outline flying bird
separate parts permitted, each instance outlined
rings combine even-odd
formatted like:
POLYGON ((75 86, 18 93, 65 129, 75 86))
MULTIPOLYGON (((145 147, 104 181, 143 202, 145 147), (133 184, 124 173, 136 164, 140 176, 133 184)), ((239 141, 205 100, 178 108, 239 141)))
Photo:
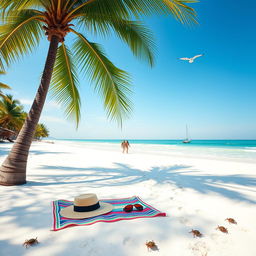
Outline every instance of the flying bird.
POLYGON ((181 60, 186 60, 190 63, 193 63, 195 59, 204 55, 205 54, 200 54, 198 55, 197 55, 191 58, 184 57, 182 58, 178 58, 181 60))

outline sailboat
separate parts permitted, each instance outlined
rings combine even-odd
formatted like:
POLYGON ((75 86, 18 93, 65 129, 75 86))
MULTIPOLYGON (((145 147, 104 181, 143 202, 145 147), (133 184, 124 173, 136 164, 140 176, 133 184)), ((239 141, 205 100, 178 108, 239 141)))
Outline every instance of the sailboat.
POLYGON ((189 139, 188 132, 188 128, 186 124, 186 139, 182 141, 184 142, 182 143, 189 143, 192 141, 189 139))

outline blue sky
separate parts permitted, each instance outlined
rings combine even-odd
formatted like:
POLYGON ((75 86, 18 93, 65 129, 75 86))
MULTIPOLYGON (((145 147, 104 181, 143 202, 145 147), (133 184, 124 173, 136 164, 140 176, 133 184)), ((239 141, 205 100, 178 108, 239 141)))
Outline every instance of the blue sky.
MULTIPOLYGON (((49 95, 40 120, 49 128, 51 137, 61 138, 108 139, 182 139, 185 135, 185 126, 188 124, 192 139, 256 139, 256 67, 255 63, 256 55, 256 35, 255 30, 256 22, 255 15, 256 3, 252 0, 246 2, 239 0, 214 1, 208 0, 193 5, 198 13, 200 25, 192 27, 185 27, 170 17, 151 17, 144 20, 154 33, 157 46, 156 63, 153 68, 135 58, 126 46, 116 38, 112 37, 108 40, 89 36, 89 39, 103 45, 110 59, 119 67, 129 72, 133 80, 133 90, 132 99, 134 106, 130 119, 125 120, 122 131, 115 122, 107 120, 101 99, 95 92, 85 77, 80 76, 80 90, 82 102, 81 121, 78 130, 72 122, 66 120, 62 110, 49 95), (176 59, 180 57, 190 57, 204 52, 204 57, 199 58, 192 64, 176 59)), ((48 41, 45 39, 37 50, 30 56, 11 66, 8 70, 8 74, 1 77, 1 81, 10 84, 14 90, 9 92, 23 103, 28 111, 38 87, 48 48, 48 41)))

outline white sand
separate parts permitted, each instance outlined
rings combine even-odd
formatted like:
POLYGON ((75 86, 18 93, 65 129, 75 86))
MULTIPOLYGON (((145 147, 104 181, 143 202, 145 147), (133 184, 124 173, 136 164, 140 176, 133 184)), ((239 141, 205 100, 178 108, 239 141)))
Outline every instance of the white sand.
MULTIPOLYGON (((170 154, 164 150, 157 154, 154 147, 133 145, 129 155, 121 154, 119 145, 108 147, 103 145, 100 151, 100 146, 59 142, 53 144, 43 143, 33 143, 29 158, 27 178, 29 182, 25 185, 12 187, 0 187, 0 256, 6 256, 33 255, 37 256, 56 255, 98 255, 113 256, 131 255, 200 256, 256 256, 256 164, 251 162, 235 161, 178 156, 170 154), (149 219, 141 219, 111 223, 99 223, 89 226, 67 228, 56 232, 50 231, 53 223, 51 201, 58 199, 72 200, 74 196, 89 192, 97 193, 100 198, 117 198, 138 195, 146 202, 167 213, 168 217, 160 217, 149 219), (36 246, 27 249, 22 246, 24 240, 37 236, 40 243, 36 246), (148 251, 144 242, 154 239, 160 251, 148 251), (203 234, 203 238, 195 238, 188 232, 192 229, 199 229, 203 234), (228 228, 229 234, 222 233, 215 229, 219 224, 228 228), (225 220, 228 216, 238 221, 237 225, 228 224, 225 220)), ((11 144, 0 144, 0 162, 2 162, 9 150, 11 144)))

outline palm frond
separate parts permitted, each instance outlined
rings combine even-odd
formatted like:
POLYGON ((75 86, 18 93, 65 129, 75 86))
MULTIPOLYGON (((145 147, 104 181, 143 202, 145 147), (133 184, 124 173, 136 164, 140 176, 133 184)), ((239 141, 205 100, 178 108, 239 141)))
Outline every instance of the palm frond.
MULTIPOLYGON (((2 97, 2 98, 6 96, 1 92, 1 89, 11 89, 11 87, 10 86, 0 82, 0 97, 2 97)), ((0 75, 6 74, 6 72, 2 70, 0 70, 0 75)))
POLYGON ((61 44, 63 45, 59 46, 55 63, 53 73, 51 84, 51 91, 53 96, 56 100, 59 103, 65 108, 65 112, 68 118, 74 118, 78 126, 80 117, 80 98, 79 93, 77 88, 78 82, 76 69, 73 62, 74 57, 71 52, 64 43, 61 44))
POLYGON ((39 43, 40 39, 43 34, 43 31, 41 26, 41 22, 37 20, 39 14, 33 10, 23 10, 21 11, 14 11, 10 12, 6 19, 7 19, 7 23, 0 26, 0 59, 2 58, 8 66, 12 62, 18 59, 28 53, 32 51, 39 43))
POLYGON ((35 7, 39 6, 43 4, 43 2, 49 2, 49 0, 1 0, 0 4, 0 8, 4 10, 8 9, 9 10, 17 10, 22 9, 35 7))
POLYGON ((91 82, 95 84, 95 90, 101 95, 104 100, 104 106, 107 112, 108 117, 116 120, 121 126, 123 118, 129 114, 131 110, 131 102, 128 98, 127 95, 131 92, 130 88, 130 78, 126 72, 118 68, 108 59, 103 51, 99 45, 88 41, 83 35, 73 30, 72 31, 78 36, 73 45, 75 59, 82 72, 89 78, 91 82))
POLYGON ((36 129, 34 136, 35 138, 39 139, 44 138, 49 136, 49 131, 47 127, 44 124, 40 123, 42 124, 37 124, 36 129))
POLYGON ((5 74, 4 68, 5 70, 4 62, 3 62, 0 54, 0 66, 1 72, 0 70, 1 74, 0 72, 1 76, 3 74, 5 74))
POLYGON ((0 126, 4 127, 9 129, 16 130, 20 127, 21 127, 21 123, 23 122, 23 117, 22 119, 23 113, 23 107, 18 100, 13 99, 13 96, 11 95, 5 95, 0 102, 0 126))
POLYGON ((174 17, 176 19, 179 21, 183 24, 190 24, 188 25, 194 24, 198 24, 197 17, 196 19, 197 16, 193 8, 187 5, 189 4, 199 2, 196 0, 163 0, 166 5, 169 9, 174 17))
POLYGON ((123 1, 119 0, 103 0, 105 1, 97 0, 92 1, 84 0, 80 0, 77 5, 74 6, 74 10, 72 10, 71 14, 76 16, 87 13, 90 15, 90 12, 96 13, 96 12, 100 15, 110 15, 114 18, 129 19, 134 16, 135 18, 139 18, 145 15, 160 14, 166 15, 171 14, 178 20, 183 23, 188 24, 196 22, 196 13, 193 8, 188 5, 198 2, 195 0, 127 0, 123 1))
POLYGON ((0 82, 0 89, 11 89, 11 87, 5 84, 0 82))
POLYGON ((79 24, 85 26, 87 30, 88 30, 95 34, 99 34, 105 36, 109 35, 111 33, 111 29, 117 34, 119 38, 125 42, 128 45, 135 56, 148 62, 152 67, 154 63, 154 56, 155 46, 152 32, 141 22, 137 21, 133 21, 113 19, 109 16, 100 16, 96 15, 90 18, 86 13, 86 15, 79 17, 79 24))
POLYGON ((93 12, 94 13, 98 12, 96 13, 103 15, 111 15, 112 17, 125 18, 129 18, 131 13, 129 13, 129 11, 126 7, 124 1, 116 0, 103 0, 105 1, 98 0, 90 1, 84 0, 80 0, 75 2, 77 3, 71 7, 73 7, 69 15, 70 16, 74 15, 75 16, 82 14, 93 12))
POLYGON ((145 27, 141 22, 135 21, 127 21, 123 20, 122 22, 115 22, 111 24, 114 30, 121 39, 125 42, 126 42, 132 51, 134 55, 140 59, 146 60, 152 67, 154 63, 154 56, 155 46, 153 38, 153 36, 150 30, 145 27))

